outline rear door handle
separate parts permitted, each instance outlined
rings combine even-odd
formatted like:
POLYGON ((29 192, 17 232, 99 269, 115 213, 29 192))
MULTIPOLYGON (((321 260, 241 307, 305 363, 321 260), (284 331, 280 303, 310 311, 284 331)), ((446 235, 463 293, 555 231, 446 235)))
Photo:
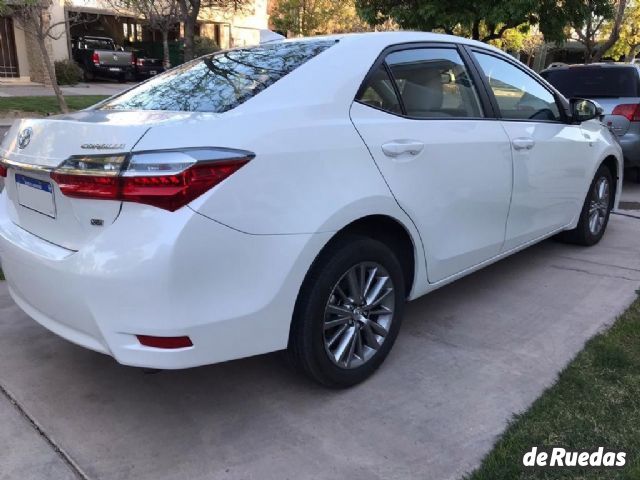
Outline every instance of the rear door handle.
POLYGON ((425 146, 423 142, 412 140, 395 140, 390 142, 389 142, 382 145, 382 149, 385 155, 393 158, 398 157, 404 154, 408 154, 412 156, 416 156, 421 153, 425 146))
POLYGON ((514 149, 518 151, 526 150, 530 150, 535 146, 535 142, 532 138, 520 137, 522 138, 517 138, 513 139, 512 144, 514 149))

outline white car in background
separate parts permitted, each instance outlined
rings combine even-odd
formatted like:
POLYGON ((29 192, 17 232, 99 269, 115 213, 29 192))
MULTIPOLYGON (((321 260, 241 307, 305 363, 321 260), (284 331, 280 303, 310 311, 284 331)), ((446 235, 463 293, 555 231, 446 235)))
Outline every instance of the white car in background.
POLYGON ((395 32, 298 39, 221 52, 184 64, 89 109, 69 115, 16 122, 2 143, 0 172, 7 180, 0 201, 0 253, 11 296, 22 309, 46 328, 79 345, 110 355, 122 364, 165 369, 185 368, 286 349, 295 366, 328 386, 348 386, 363 380, 383 362, 398 334, 406 299, 411 300, 558 232, 569 241, 590 246, 601 239, 621 188, 622 156, 618 143, 598 120, 600 110, 592 101, 568 101, 531 70, 495 48, 462 38, 426 33, 395 32))

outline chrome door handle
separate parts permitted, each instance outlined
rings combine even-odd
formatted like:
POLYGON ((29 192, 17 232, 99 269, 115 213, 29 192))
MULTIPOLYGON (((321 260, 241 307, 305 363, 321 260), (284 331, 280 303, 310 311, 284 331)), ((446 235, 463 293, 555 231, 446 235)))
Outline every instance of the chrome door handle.
POLYGON ((517 138, 512 141, 513 148, 518 151, 526 150, 530 150, 535 146, 535 142, 533 139, 529 138, 517 138))
POLYGON ((412 140, 394 140, 394 141, 383 144, 382 149, 385 155, 392 158, 400 156, 404 154, 408 154, 412 156, 416 156, 421 153, 425 146, 423 142, 412 140))

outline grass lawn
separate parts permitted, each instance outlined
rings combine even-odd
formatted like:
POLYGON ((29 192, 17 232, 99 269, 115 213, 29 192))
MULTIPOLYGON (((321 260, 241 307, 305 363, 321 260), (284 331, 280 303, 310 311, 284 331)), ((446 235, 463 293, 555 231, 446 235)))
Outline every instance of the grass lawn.
MULTIPOLYGON (((24 97, 4 97, 0 98, 0 114, 4 112, 13 111, 33 112, 44 115, 60 113, 56 98, 52 96, 26 96, 24 97)), ((71 110, 78 110, 86 108, 108 97, 97 95, 83 96, 75 95, 77 96, 66 96, 65 98, 71 110)))
POLYGON ((527 479, 640 479, 640 298, 619 318, 610 330, 593 338, 566 369, 560 374, 558 382, 546 391, 525 414, 517 416, 478 470, 468 476, 466 480, 527 479), (540 448, 561 447, 569 451, 593 451, 602 446, 607 451, 618 449, 627 453, 627 463, 623 469, 583 469, 579 468, 533 469, 521 466, 523 455, 535 446, 540 448))

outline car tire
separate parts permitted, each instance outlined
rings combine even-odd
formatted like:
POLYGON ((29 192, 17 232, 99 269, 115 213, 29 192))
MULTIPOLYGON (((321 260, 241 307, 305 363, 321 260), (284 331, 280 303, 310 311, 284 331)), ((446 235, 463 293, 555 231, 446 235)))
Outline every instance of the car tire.
POLYGON ((297 369, 316 381, 328 387, 341 388, 352 386, 368 378, 382 363, 390 351, 397 336, 403 316, 406 298, 404 277, 401 265, 393 251, 385 243, 359 235, 344 235, 332 242, 316 259, 304 281, 295 306, 287 352, 290 363, 297 369))
POLYGON ((85 83, 91 82, 95 80, 95 76, 93 73, 86 70, 83 70, 83 78, 85 83))
POLYGON ((612 174, 607 166, 601 165, 597 171, 591 183, 582 209, 577 227, 575 229, 563 232, 559 235, 561 240, 570 243, 586 246, 591 246, 597 244, 603 236, 606 230, 614 200, 614 186, 612 174))

